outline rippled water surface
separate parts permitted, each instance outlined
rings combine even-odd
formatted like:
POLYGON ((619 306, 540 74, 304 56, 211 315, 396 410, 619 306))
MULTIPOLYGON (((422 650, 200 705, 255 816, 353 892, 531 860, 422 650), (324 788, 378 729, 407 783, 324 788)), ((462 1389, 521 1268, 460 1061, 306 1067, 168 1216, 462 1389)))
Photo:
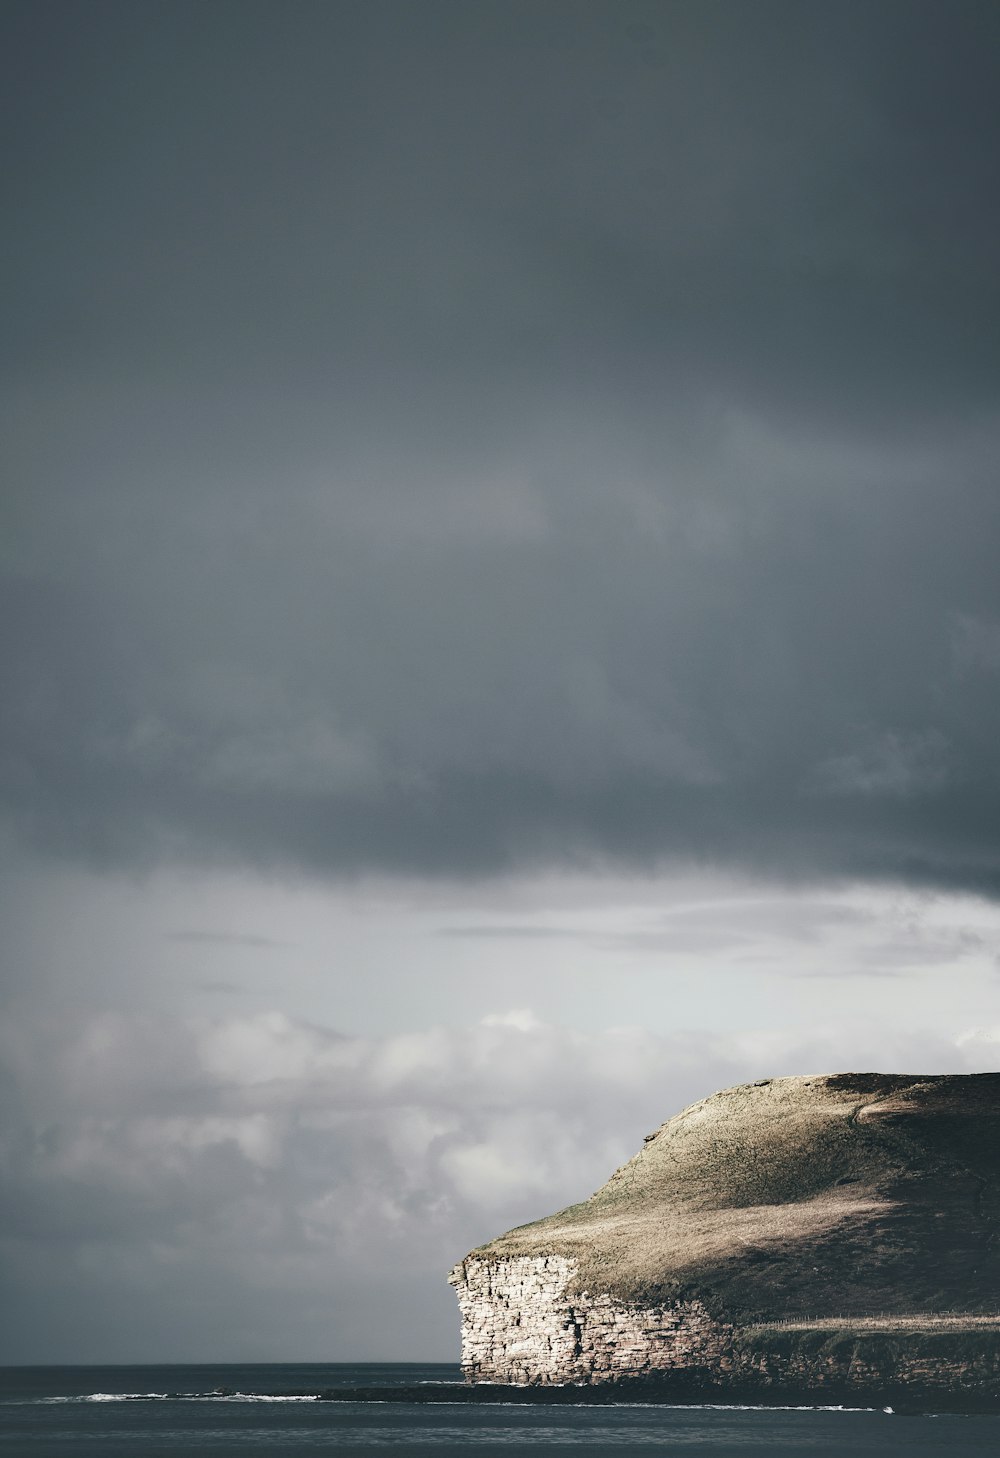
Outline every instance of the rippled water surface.
POLYGON ((78 1455, 155 1458, 165 1455, 276 1455, 353 1454, 380 1448, 411 1456, 454 1453, 520 1455, 567 1454, 578 1449, 593 1458, 639 1450, 678 1457, 710 1454, 757 1458, 828 1454, 846 1458, 893 1454, 908 1458, 925 1454, 1000 1455, 1000 1416, 904 1415, 868 1410, 652 1406, 537 1405, 338 1399, 337 1390, 421 1388, 447 1397, 445 1385, 459 1381, 458 1368, 444 1364, 277 1365, 7 1368, 0 1371, 0 1458, 74 1458, 78 1455))

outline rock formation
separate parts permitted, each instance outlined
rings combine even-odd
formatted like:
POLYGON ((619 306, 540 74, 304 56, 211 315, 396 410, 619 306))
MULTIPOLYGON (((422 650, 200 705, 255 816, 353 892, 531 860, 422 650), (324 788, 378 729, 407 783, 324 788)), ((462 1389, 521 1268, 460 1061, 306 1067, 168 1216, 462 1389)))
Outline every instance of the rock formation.
POLYGON ((773 1079, 726 1090, 688 1108, 646 1138, 642 1149, 588 1200, 499 1237, 468 1255, 451 1273, 463 1317, 463 1368, 470 1381, 524 1384, 600 1383, 641 1378, 718 1385, 842 1389, 916 1386, 978 1392, 1000 1388, 1000 1074, 934 1077, 868 1074, 773 1079))

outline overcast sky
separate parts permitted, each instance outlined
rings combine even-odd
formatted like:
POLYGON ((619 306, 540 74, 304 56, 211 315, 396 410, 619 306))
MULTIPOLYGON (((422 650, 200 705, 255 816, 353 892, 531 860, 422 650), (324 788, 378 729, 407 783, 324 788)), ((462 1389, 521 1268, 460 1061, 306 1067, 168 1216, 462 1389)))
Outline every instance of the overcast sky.
POLYGON ((2 8, 3 234, 0 819, 3 1361, 454 1358, 459 1324, 444 1273, 474 1243, 589 1194, 665 1117, 717 1087, 751 1077, 862 1066, 933 1072, 997 1067, 1000 928, 1000 410, 1000 11, 992 0, 322 0, 6 0, 2 8))

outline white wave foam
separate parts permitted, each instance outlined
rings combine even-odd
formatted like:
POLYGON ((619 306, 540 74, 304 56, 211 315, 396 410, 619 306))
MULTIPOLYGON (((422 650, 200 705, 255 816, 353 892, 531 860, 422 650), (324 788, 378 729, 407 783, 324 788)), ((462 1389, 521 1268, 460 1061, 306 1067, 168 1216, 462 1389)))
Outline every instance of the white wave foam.
POLYGON ((94 1402, 111 1402, 131 1400, 146 1400, 165 1399, 170 1395, 162 1392, 132 1393, 103 1393, 99 1392, 82 1396, 80 1399, 66 1398, 52 1399, 58 1401, 67 1401, 80 1400, 94 1402))
POLYGON ((200 1400, 231 1402, 235 1401, 275 1403, 313 1402, 319 1400, 317 1394, 276 1395, 234 1392, 223 1394, 212 1393, 199 1395, 200 1400))
POLYGON ((45 1399, 48 1403, 89 1402, 166 1401, 262 1402, 267 1403, 289 1403, 318 1401, 318 1394, 295 1394, 291 1395, 238 1392, 219 1392, 211 1391, 202 1393, 177 1393, 155 1392, 94 1393, 77 1396, 58 1396, 45 1399))

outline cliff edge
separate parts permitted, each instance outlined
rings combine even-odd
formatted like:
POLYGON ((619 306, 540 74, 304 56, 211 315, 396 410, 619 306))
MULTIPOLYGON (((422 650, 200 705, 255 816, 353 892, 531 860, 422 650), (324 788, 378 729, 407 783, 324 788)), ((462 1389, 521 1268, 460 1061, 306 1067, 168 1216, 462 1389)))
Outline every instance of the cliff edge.
POLYGON ((1000 1074, 941 1077, 845 1073, 758 1081, 715 1094, 668 1120, 590 1199, 494 1239, 467 1256, 451 1273, 463 1316, 463 1366, 469 1380, 525 1384, 604 1381, 681 1374, 715 1384, 753 1383, 848 1387, 911 1383, 977 1391, 1000 1382, 1000 1074))

